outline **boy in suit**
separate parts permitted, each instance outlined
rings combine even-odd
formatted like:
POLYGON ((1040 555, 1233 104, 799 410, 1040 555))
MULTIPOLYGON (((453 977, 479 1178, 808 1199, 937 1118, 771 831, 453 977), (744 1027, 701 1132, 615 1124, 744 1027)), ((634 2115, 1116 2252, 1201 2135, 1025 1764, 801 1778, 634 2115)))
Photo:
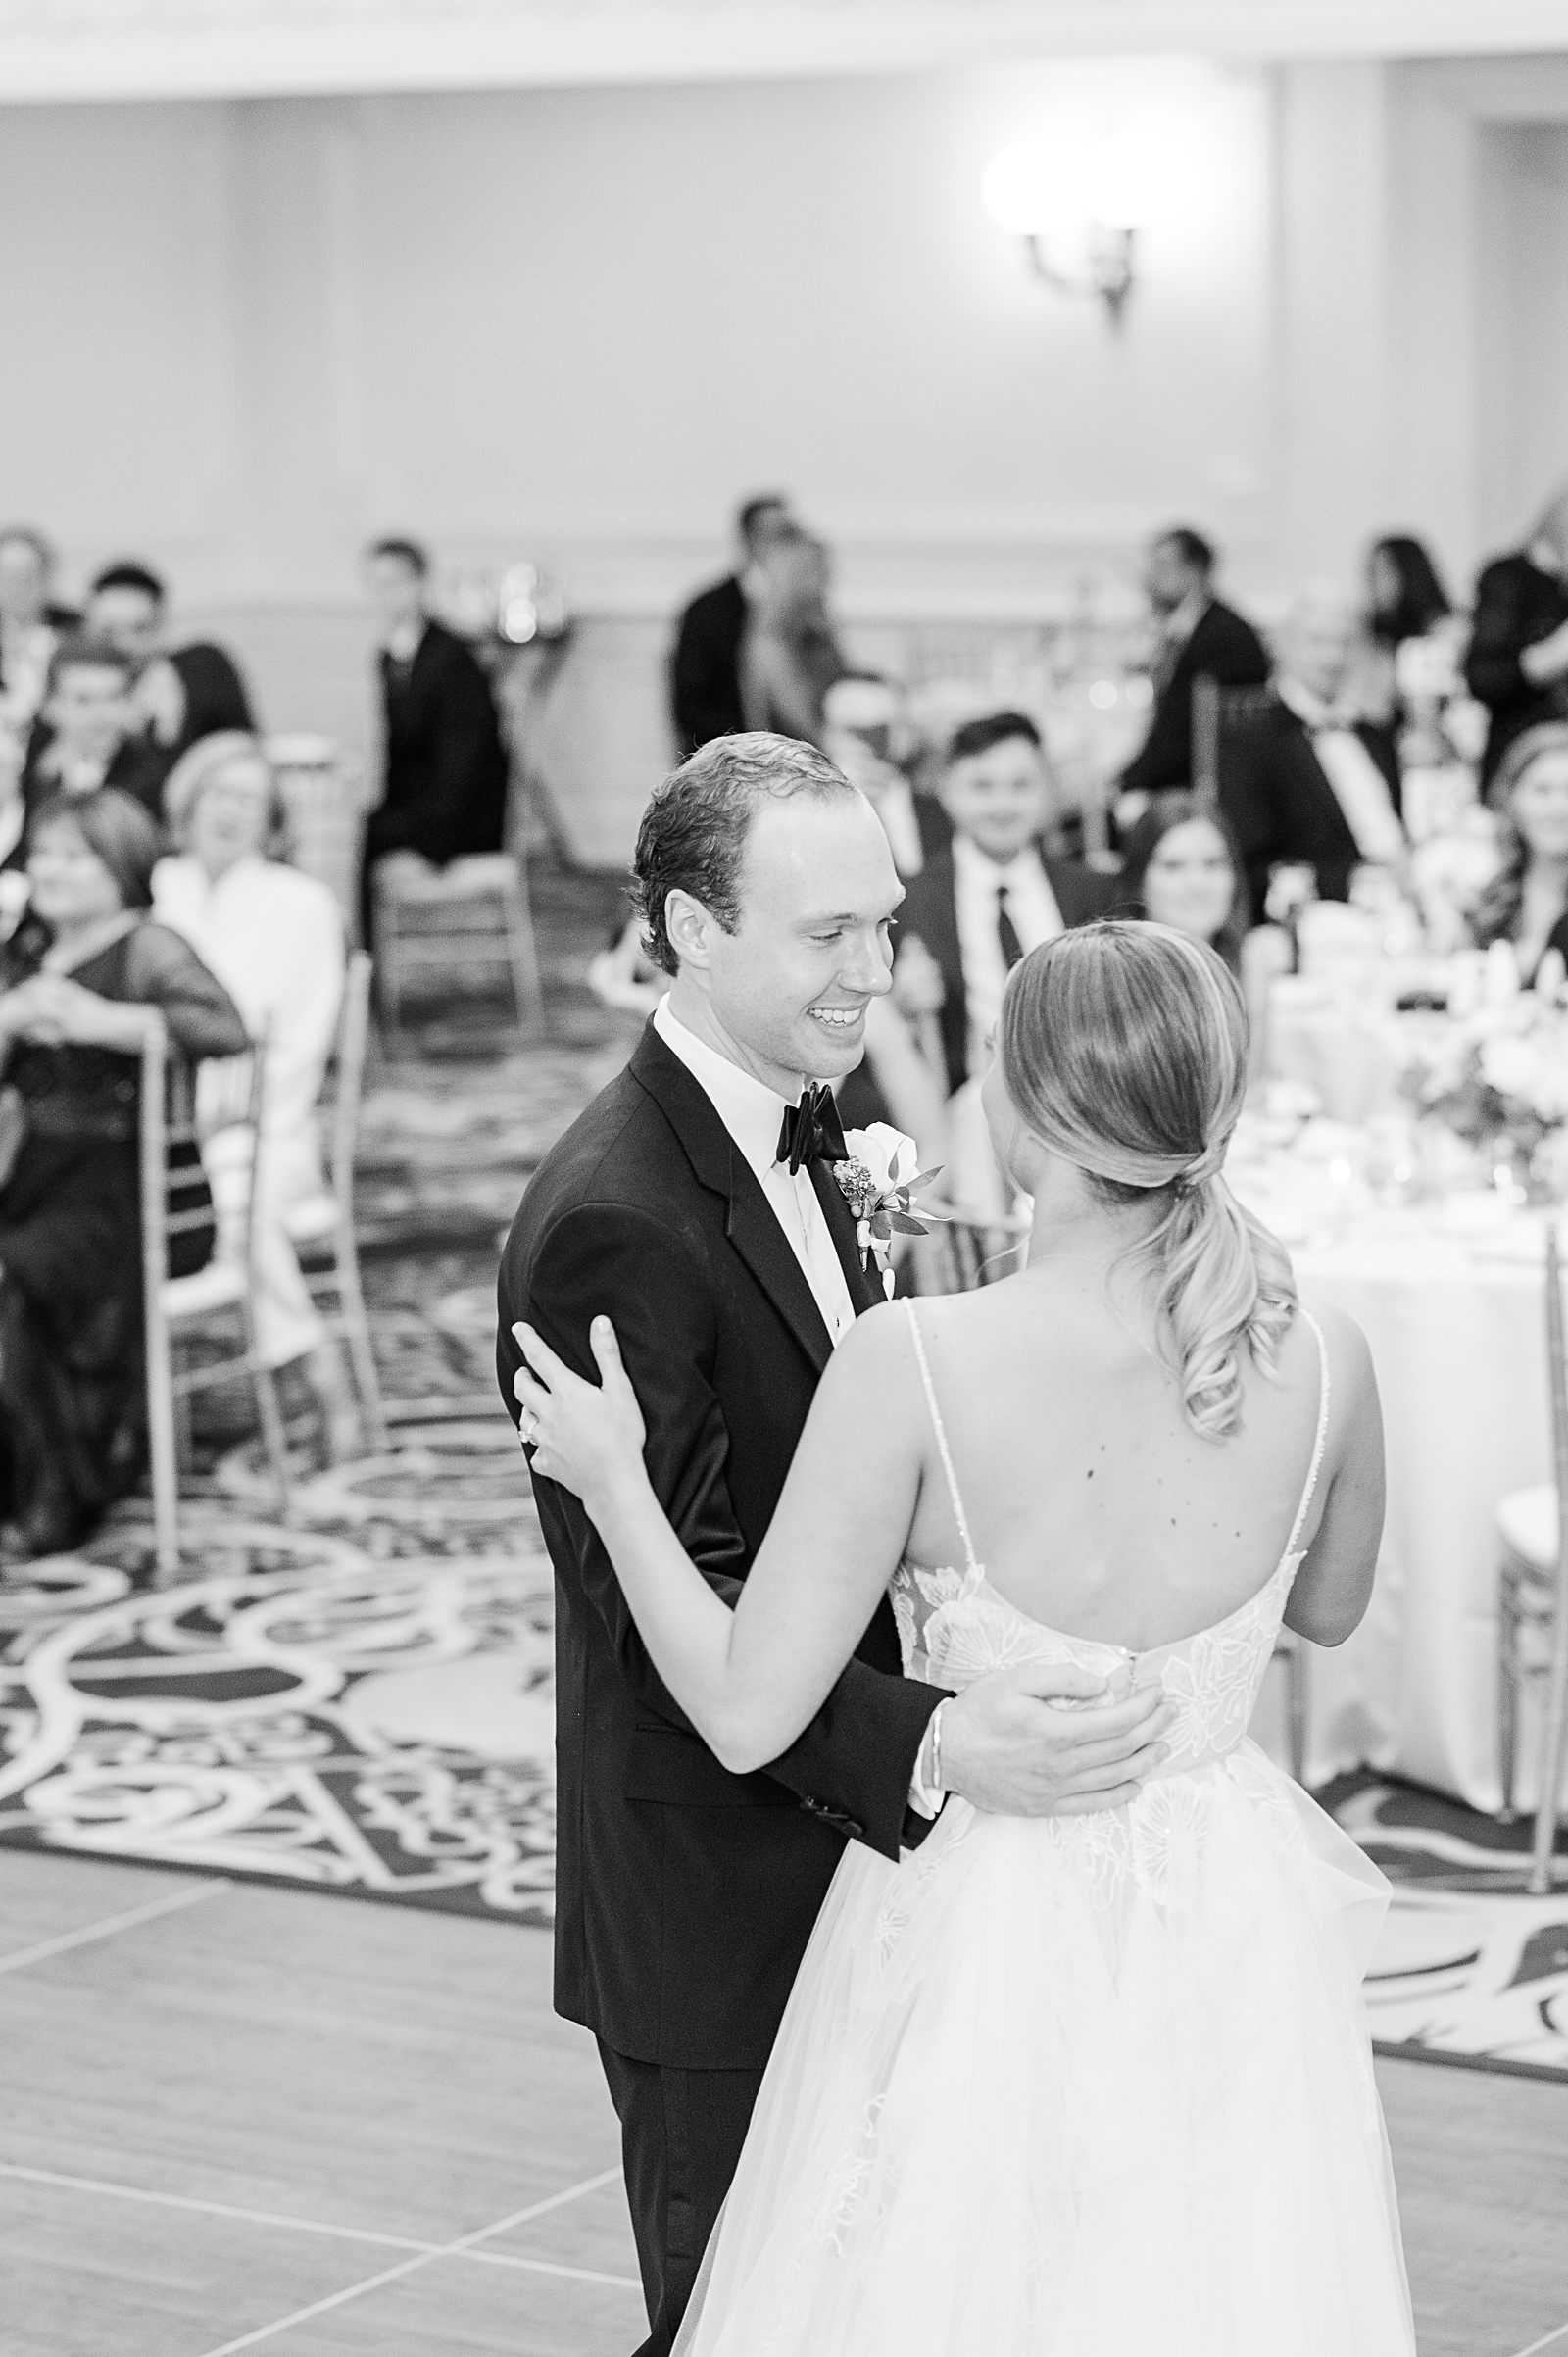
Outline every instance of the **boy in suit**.
POLYGON ((370 875, 377 861, 397 852, 443 868, 457 858, 500 852, 504 843, 510 768, 490 682, 469 646, 426 611, 428 557, 412 541, 389 539, 376 543, 367 556, 367 579, 382 629, 378 665, 385 732, 385 796, 367 823, 362 891, 363 939, 370 941, 370 875))

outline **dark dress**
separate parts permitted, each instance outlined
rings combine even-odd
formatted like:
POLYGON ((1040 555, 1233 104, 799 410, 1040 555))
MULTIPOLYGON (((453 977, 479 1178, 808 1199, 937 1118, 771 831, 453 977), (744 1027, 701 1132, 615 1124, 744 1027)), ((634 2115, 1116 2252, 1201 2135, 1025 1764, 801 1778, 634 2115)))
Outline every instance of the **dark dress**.
MULTIPOLYGON (((31 1551, 73 1544, 139 1478, 146 1455, 138 1128, 139 1066, 135 1055, 88 1044, 22 1042, 13 1050, 4 1078, 22 1099, 26 1130, 14 1166, 0 1193, 0 1513, 22 1523, 31 1551)), ((145 919, 73 971, 70 978, 107 1000, 161 1007, 175 1055, 185 1062, 242 1053, 249 1043, 244 1024, 224 990, 178 935, 145 919)), ((29 925, 0 955, 0 989, 11 989, 37 971, 49 936, 29 925)), ((212 1252, 211 1233, 188 1238, 184 1260, 172 1253, 172 1273, 192 1273, 212 1252)))
POLYGON ((1524 674, 1519 658, 1526 649, 1552 634, 1568 617, 1568 583, 1539 566, 1524 551, 1490 562, 1479 574, 1465 676, 1472 694, 1489 709, 1490 730, 1480 777, 1484 792, 1511 743, 1530 726, 1568 718, 1568 680, 1534 683, 1524 674))

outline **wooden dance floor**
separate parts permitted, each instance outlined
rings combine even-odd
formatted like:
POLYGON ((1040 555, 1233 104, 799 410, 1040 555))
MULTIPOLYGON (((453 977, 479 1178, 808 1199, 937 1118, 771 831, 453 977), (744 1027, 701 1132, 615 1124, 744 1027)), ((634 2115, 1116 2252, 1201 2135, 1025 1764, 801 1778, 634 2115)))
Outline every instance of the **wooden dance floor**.
MULTIPOLYGON (((7 2357, 220 2357, 263 2346, 291 2357, 626 2357, 642 2315, 610 2111, 590 2040, 550 2012, 548 1935, 502 1924, 86 1861, 0 1854, 0 1950, 7 2097, 0 2110, 0 2340, 7 2357)), ((1397 2163, 1423 2357, 1568 2357, 1568 2096, 1560 2086, 1401 2061, 1379 2064, 1397 2163)))

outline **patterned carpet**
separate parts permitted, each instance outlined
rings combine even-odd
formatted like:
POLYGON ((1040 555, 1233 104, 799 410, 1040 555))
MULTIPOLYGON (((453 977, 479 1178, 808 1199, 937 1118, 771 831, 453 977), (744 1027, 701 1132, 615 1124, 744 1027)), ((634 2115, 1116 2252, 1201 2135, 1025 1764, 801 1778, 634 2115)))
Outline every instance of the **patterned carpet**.
POLYGON ((613 922, 618 888, 600 879, 552 877, 538 899, 541 950, 552 982, 548 1037, 526 1043, 484 1005, 442 1007, 372 1072, 364 1113, 359 1220, 366 1281, 396 1448, 386 1456, 314 1471, 308 1421, 291 1426, 297 1476, 293 1526, 275 1522, 240 1390, 203 1400, 181 1527, 182 1580, 163 1594, 151 1588, 151 1527, 145 1501, 130 1500, 82 1550, 0 1577, 0 1845, 112 1856, 542 1925, 553 1913, 554 1833, 551 1584, 520 1458, 494 1389, 494 1277, 499 1246, 528 1173, 550 1142, 623 1060, 636 1027, 603 1015, 581 989, 581 967, 613 922))
MULTIPOLYGON (((241 1398, 200 1426, 178 1586, 154 1592, 146 1504, 132 1500, 80 1552, 11 1571, 0 1580, 0 1846, 115 1857, 539 1926, 551 1920, 554 1862, 551 1583, 518 1453, 495 1395, 492 1360, 496 1250, 528 1172, 551 1140, 622 1061, 637 1026, 600 1014, 580 988, 581 966, 613 916, 613 890, 561 880, 541 915, 552 1001, 549 1039, 533 1044, 453 1014, 376 1075, 367 1104, 361 1218, 367 1280, 396 1445, 389 1455, 313 1472, 302 1423, 294 1527, 274 1522, 241 1398)), ((1379 2044, 1403 2055, 1568 2079, 1568 1892, 1534 1901, 1523 1892, 1529 1826, 1500 1827, 1438 1796, 1364 1776, 1343 1780, 1320 1796, 1393 1879, 1396 1900, 1367 1991, 1379 2044)))
POLYGON ((1568 1830, 1558 1830, 1561 1886, 1553 1896, 1531 1898, 1526 1888, 1532 1828, 1527 1819, 1505 1827, 1442 1795, 1364 1773, 1340 1780, 1317 1795, 1395 1884, 1395 1902, 1366 1989, 1374 2034, 1382 2049, 1406 2056, 1568 2080, 1568 1830))

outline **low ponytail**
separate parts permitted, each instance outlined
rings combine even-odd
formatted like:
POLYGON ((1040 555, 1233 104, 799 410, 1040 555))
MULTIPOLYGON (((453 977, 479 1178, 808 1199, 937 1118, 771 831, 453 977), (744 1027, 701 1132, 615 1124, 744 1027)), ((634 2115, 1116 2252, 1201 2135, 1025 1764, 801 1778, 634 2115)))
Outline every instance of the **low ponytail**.
POLYGON ((1187 1419, 1202 1437, 1217 1441, 1229 1437, 1239 1426, 1241 1403, 1240 1347, 1245 1340, 1256 1364, 1271 1375, 1298 1306, 1294 1275, 1283 1247, 1237 1200, 1222 1178, 1215 1174, 1177 1194, 1169 1213, 1145 1246, 1154 1264, 1164 1353, 1178 1381, 1187 1419))
POLYGON ((1263 1372, 1272 1374, 1298 1305, 1294 1275, 1284 1247, 1235 1199, 1219 1172, 1247 1087, 1247 1023, 1239 988, 1213 952, 1169 928, 1142 923, 1106 923, 1063 935, 1027 958, 1011 976, 998 1038, 1004 1081, 1022 1120, 1048 1149, 1078 1165, 1110 1203, 1129 1204, 1164 1194, 1164 1213, 1136 1249, 1150 1269, 1156 1300, 1161 1352, 1179 1386, 1185 1414, 1197 1433, 1218 1443, 1240 1426, 1243 1344, 1263 1372))

